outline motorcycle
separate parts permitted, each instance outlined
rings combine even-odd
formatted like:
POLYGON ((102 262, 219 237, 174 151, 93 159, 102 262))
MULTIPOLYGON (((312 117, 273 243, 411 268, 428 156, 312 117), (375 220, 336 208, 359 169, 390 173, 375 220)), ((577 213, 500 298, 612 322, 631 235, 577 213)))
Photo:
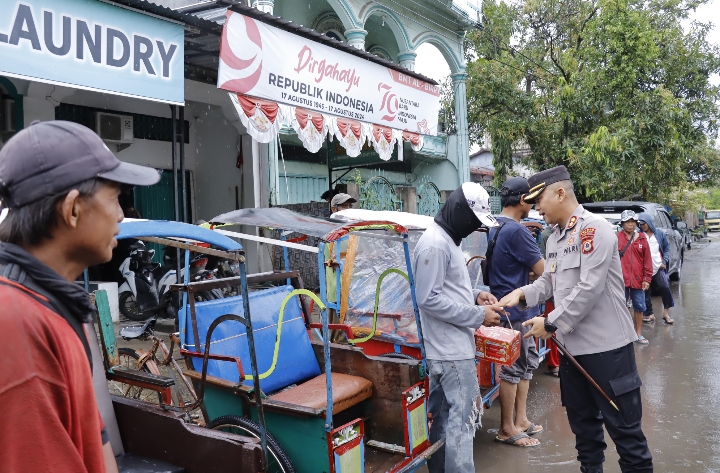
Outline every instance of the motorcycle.
MULTIPOLYGON (((142 242, 137 242, 130 247, 130 255, 124 260, 119 269, 124 280, 123 284, 119 288, 119 309, 124 316, 131 320, 142 321, 156 315, 165 318, 176 318, 179 307, 179 293, 170 292, 170 286, 177 283, 176 262, 167 252, 164 259, 165 265, 152 261, 156 251, 146 248, 142 242)), ((215 278, 214 273, 205 269, 208 261, 204 255, 198 255, 191 258, 190 263, 190 281, 193 282, 215 278)), ((219 289, 195 293, 195 300, 199 302, 223 298, 223 292, 219 289)), ((185 272, 184 268, 180 274, 184 280, 185 272)))

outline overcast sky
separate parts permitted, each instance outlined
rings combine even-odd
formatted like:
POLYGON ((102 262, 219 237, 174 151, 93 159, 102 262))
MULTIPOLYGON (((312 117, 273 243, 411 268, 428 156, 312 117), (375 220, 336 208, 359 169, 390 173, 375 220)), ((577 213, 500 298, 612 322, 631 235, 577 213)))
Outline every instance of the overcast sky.
MULTIPOLYGON (((441 53, 432 45, 425 43, 418 48, 415 68, 416 72, 420 73, 440 82, 450 74, 450 70, 441 53)), ((720 0, 714 0, 699 9, 694 17, 702 21, 713 20, 720 17, 720 0)), ((474 3, 476 0, 454 0, 456 5, 467 10, 471 18, 475 18, 477 14, 474 10, 467 7, 467 3, 474 3)), ((710 41, 716 43, 720 43, 720 30, 716 25, 710 35, 710 41)), ((720 78, 716 77, 715 82, 720 82, 720 78)), ((715 20, 714 24, 720 20, 715 20)))

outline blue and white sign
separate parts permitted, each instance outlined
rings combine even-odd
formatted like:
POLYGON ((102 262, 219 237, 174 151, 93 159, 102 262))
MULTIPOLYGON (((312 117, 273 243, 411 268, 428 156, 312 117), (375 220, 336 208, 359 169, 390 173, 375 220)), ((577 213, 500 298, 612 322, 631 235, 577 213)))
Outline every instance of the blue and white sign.
POLYGON ((174 104, 184 105, 184 25, 96 0, 0 0, 0 75, 4 75, 61 85, 174 104))

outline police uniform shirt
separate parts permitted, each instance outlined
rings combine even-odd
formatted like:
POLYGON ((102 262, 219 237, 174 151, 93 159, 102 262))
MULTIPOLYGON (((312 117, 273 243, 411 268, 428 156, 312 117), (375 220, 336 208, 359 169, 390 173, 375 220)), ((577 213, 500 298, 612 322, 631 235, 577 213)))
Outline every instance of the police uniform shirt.
POLYGON ((547 242, 545 270, 541 277, 533 283, 522 288, 528 306, 535 306, 554 296, 555 308, 548 316, 548 320, 557 327, 557 336, 573 355, 600 353, 622 347, 636 340, 637 336, 625 301, 624 284, 616 236, 611 225, 603 218, 592 214, 579 205, 572 214, 565 227, 557 227, 549 237, 547 242))

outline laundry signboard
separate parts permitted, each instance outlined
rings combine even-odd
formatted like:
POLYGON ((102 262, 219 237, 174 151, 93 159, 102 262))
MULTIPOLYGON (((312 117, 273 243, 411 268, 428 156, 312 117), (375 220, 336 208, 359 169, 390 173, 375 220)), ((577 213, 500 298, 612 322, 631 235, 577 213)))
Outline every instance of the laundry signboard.
POLYGON ((396 70, 274 27, 235 12, 228 11, 221 44, 218 87, 228 91, 360 121, 422 134, 435 135, 437 130, 440 90, 437 86, 396 70))
POLYGON ((175 104, 184 104, 184 28, 181 24, 95 0, 0 0, 0 74, 6 76, 175 104))

